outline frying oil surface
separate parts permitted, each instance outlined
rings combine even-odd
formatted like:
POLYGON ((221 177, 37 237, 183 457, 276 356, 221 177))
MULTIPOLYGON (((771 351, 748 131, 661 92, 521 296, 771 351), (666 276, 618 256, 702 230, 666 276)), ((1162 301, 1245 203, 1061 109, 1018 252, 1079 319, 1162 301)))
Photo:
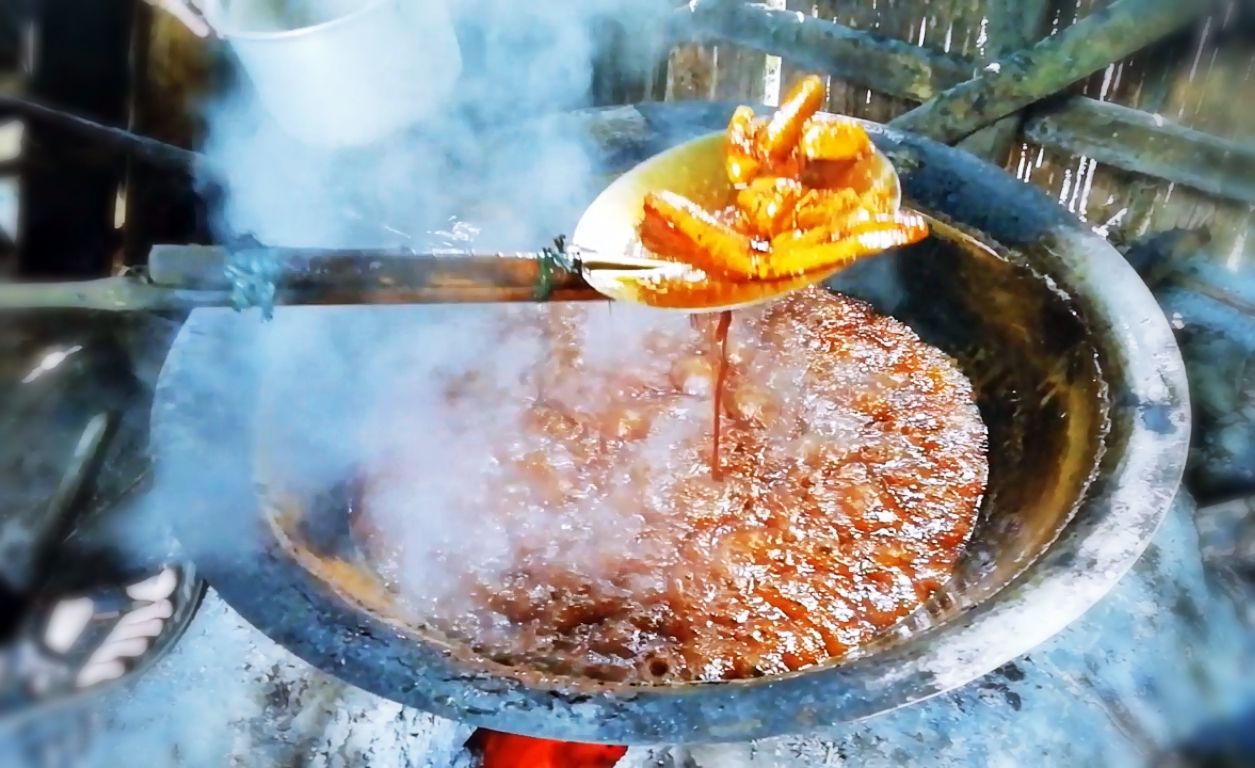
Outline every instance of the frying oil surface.
POLYGON ((571 305, 501 310, 495 344, 544 350, 524 362, 494 364, 491 347, 480 366, 438 373, 420 389, 439 399, 443 421, 391 450, 367 479, 363 517, 355 522, 378 566, 425 621, 499 659, 554 671, 618 680, 717 680, 783 672, 844 655, 917 607, 949 575, 972 527, 986 479, 985 432, 968 383, 948 357, 920 341, 907 327, 853 300, 809 289, 768 306, 735 313, 728 339, 718 479, 711 472, 712 404, 721 350, 711 327, 694 329, 683 315, 571 305), (474 456, 458 448, 468 429, 482 431, 474 456))

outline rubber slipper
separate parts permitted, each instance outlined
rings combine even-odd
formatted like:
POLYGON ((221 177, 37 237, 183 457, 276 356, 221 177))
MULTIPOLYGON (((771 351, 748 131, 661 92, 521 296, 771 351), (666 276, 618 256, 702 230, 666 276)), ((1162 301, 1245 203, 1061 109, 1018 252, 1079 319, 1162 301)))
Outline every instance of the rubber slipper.
POLYGON ((61 598, 45 610, 36 612, 17 666, 30 697, 43 698, 60 690, 82 690, 120 678, 146 653, 165 629, 175 612, 174 597, 179 585, 177 571, 167 567, 154 576, 124 587, 105 587, 92 590, 83 595, 61 598))

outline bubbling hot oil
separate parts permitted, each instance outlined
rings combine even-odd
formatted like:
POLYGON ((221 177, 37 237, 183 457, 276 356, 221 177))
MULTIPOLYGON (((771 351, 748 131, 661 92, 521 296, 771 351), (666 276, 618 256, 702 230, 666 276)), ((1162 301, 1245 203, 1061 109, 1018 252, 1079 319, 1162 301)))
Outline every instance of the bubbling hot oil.
POLYGON ((728 335, 726 317, 696 331, 679 315, 626 308, 558 306, 495 309, 494 344, 476 367, 418 372, 410 397, 435 398, 439 418, 383 453, 367 478, 360 532, 376 565, 423 621, 499 660, 557 672, 632 681, 729 679, 784 672, 845 655, 909 613, 949 576, 972 528, 986 480, 985 433, 970 385, 947 356, 919 340, 907 327, 860 302, 812 289, 737 315, 735 333, 728 335), (719 418, 710 419, 711 399, 722 389, 719 418), (720 428, 719 458, 710 453, 715 428, 720 428), (507 354, 517 348, 540 349, 530 356, 507 354))

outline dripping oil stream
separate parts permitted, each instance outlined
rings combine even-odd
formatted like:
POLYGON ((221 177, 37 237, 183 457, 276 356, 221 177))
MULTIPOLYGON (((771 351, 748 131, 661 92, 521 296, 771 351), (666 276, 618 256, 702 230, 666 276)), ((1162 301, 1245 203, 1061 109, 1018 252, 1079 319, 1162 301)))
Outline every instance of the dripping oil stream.
POLYGON ((720 445, 722 401, 727 369, 727 338, 733 313, 729 310, 721 311, 715 330, 715 342, 719 345, 720 355, 713 395, 713 433, 711 463, 712 478, 717 481, 721 479, 720 445))

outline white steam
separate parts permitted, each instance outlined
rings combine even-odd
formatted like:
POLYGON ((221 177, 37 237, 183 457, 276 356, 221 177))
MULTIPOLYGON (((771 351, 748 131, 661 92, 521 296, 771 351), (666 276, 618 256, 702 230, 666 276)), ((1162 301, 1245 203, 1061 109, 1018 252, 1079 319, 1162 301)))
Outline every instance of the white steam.
MULTIPOLYGON (((303 145, 284 132, 261 104, 246 76, 239 74, 239 86, 210 108, 205 150, 226 193, 217 223, 224 240, 249 235, 269 245, 324 247, 432 247, 431 233, 442 228, 451 216, 507 219, 490 231, 492 245, 504 240, 516 247, 537 248, 573 227, 580 203, 596 190, 597 175, 585 147, 588 137, 560 124, 537 123, 538 117, 588 105, 594 59, 606 25, 615 23, 639 35, 670 9, 666 0, 602 0, 519 2, 512 0, 448 0, 460 43, 463 72, 450 102, 430 105, 431 119, 373 145, 343 151, 303 145)), ((614 64, 623 71, 646 70, 658 42, 635 43, 614 64)), ((391 86, 383 82, 360 82, 354 88, 384 102, 391 86)), ((327 0, 306 0, 301 6, 318 6, 327 0)), ((360 57, 377 55, 376 51, 362 50, 360 57)))
MULTIPOLYGON (((337 150, 303 144, 275 122, 242 71, 234 88, 206 109, 209 183, 221 190, 214 223, 224 243, 250 237, 271 246, 328 248, 499 249, 539 249, 559 234, 568 234, 605 177, 578 122, 545 118, 589 105, 594 60, 608 24, 620 25, 631 42, 614 63, 620 71, 648 70, 659 38, 643 33, 672 10, 667 0, 586 0, 578 1, 448 0, 461 47, 461 78, 452 101, 432 106, 432 119, 370 145, 337 150)), ((512 426, 437 407, 443 398, 435 388, 468 371, 518 379, 545 357, 539 337, 524 343, 516 333, 507 346, 493 341, 493 326, 513 309, 471 307, 279 308, 272 322, 261 323, 255 313, 206 323, 233 337, 228 361, 208 354, 198 375, 209 403, 228 404, 239 399, 239 367, 255 368, 262 388, 255 424, 265 460, 282 467, 285 490, 313 494, 404 456, 422 483, 404 482, 406 465, 396 466, 402 480, 377 500, 386 518, 429 552, 486 563, 503 562, 515 531, 475 532, 468 524, 466 491, 492 477, 495 441, 512 426)), ((202 479, 166 477, 163 499, 214 498, 202 479)), ((447 569, 434 560, 417 564, 410 578, 431 579, 433 595, 447 569)), ((223 531, 222 542, 196 541, 201 551, 242 546, 235 531, 223 531)), ((355 87, 387 99, 386 83, 360 82, 355 87)), ((325 9, 320 0, 305 0, 312 19, 325 9)), ((525 405, 497 412, 496 418, 518 418, 525 405)))

